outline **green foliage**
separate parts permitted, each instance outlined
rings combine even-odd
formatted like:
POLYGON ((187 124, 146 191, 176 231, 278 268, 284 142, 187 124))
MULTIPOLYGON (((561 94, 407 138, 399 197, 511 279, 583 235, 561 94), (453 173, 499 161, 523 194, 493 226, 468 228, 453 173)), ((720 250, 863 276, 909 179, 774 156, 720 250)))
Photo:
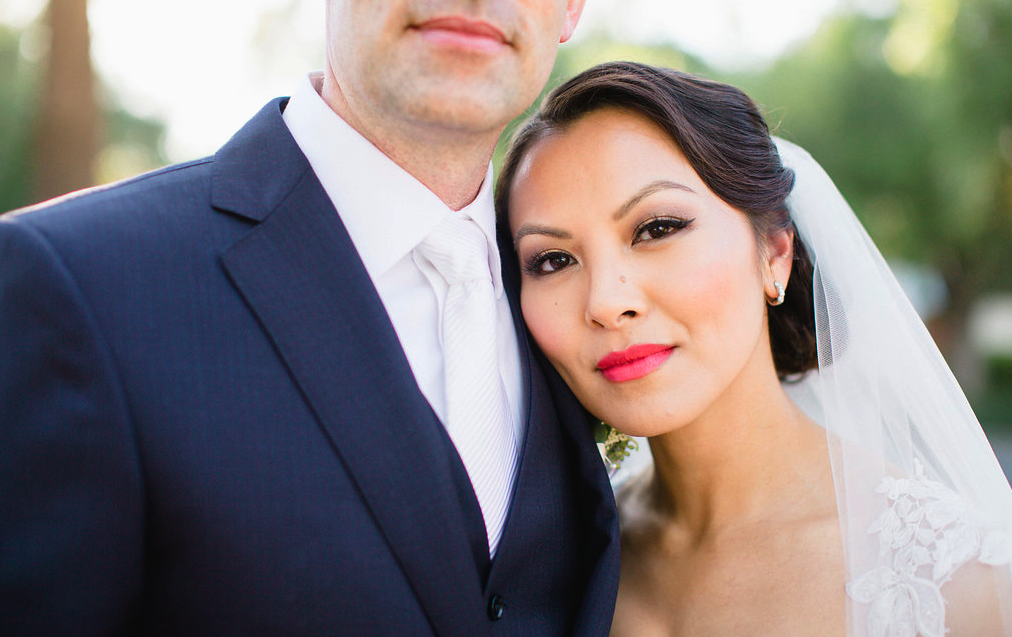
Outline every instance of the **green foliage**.
MULTIPOLYGON (((21 31, 0 23, 0 94, 5 99, 0 113, 0 213, 34 203, 31 192, 33 178, 33 144, 37 126, 38 103, 45 64, 25 58, 26 39, 36 34, 31 30, 21 31)), ((100 181, 110 181, 166 164, 167 160, 163 148, 164 126, 159 122, 135 116, 121 106, 114 95, 105 92, 100 102, 103 119, 101 126, 102 144, 98 169, 100 181)))
POLYGON ((35 120, 38 69, 36 65, 25 60, 21 53, 21 33, 0 23, 0 93, 3 97, 3 106, 0 110, 0 211, 8 210, 28 203, 31 182, 30 165, 29 161, 35 120))
POLYGON ((561 47, 548 82, 538 98, 523 114, 512 121, 506 128, 495 150, 493 160, 497 175, 510 141, 517 128, 535 112, 545 96, 558 85, 582 71, 602 62, 618 60, 626 60, 699 72, 706 68, 702 63, 670 46, 662 45, 645 46, 615 41, 603 34, 597 37, 589 37, 578 43, 567 44, 561 47))
POLYGON ((600 446, 602 457, 612 472, 619 469, 623 461, 639 448, 639 444, 636 440, 625 434, 619 432, 609 425, 600 420, 593 428, 594 439, 600 446))
POLYGON ((104 121, 102 149, 100 153, 98 177, 101 183, 121 179, 166 165, 169 161, 165 153, 164 146, 165 128, 160 121, 138 117, 118 104, 113 97, 106 100, 103 110, 104 121))
POLYGON ((882 21, 854 15, 832 21, 807 45, 760 75, 740 78, 739 83, 772 109, 782 124, 780 134, 800 142, 827 168, 885 253, 936 265, 951 286, 954 311, 963 311, 968 301, 988 290, 1012 289, 1012 272, 1000 262, 1008 257, 1012 230, 1012 140, 1012 64, 1012 2, 992 0, 938 0, 932 3, 905 1, 896 16, 882 21))
POLYGON ((1003 429, 1006 434, 1012 434, 1012 358, 995 356, 986 361, 989 380, 988 386, 974 402, 973 407, 980 421, 992 430, 1003 429))

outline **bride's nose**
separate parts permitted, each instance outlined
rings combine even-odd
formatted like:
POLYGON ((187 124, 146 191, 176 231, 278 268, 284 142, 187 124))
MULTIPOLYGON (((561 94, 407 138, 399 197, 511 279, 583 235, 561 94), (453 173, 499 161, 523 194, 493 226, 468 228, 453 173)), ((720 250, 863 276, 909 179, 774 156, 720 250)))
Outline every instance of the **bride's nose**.
POLYGON ((646 298, 634 277, 614 270, 593 273, 589 285, 585 315, 586 322, 592 327, 602 327, 608 329, 613 329, 621 327, 629 322, 645 315, 647 310, 646 298))

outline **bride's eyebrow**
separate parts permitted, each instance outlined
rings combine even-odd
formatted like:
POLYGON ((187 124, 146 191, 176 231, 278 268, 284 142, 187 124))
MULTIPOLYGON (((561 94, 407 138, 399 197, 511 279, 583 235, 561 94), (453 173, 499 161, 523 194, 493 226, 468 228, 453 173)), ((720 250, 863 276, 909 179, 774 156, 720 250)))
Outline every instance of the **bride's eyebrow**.
POLYGON ((513 240, 514 246, 516 246, 522 237, 533 234, 538 234, 560 239, 571 239, 572 235, 566 231, 549 226, 534 224, 524 224, 517 232, 513 240))
POLYGON ((694 194, 696 194, 694 190, 680 183, 668 180, 657 180, 646 185, 639 190, 629 199, 613 214, 612 219, 618 221, 640 202, 645 198, 662 190, 674 189, 681 190, 694 194))
MULTIPOLYGON (((618 221, 641 201, 648 196, 664 190, 674 189, 696 194, 694 190, 687 186, 670 180, 656 180, 642 187, 620 207, 612 217, 614 221, 618 221)), ((535 234, 561 239, 571 239, 572 235, 567 231, 549 226, 537 224, 524 224, 517 232, 513 240, 515 247, 523 236, 535 234)))

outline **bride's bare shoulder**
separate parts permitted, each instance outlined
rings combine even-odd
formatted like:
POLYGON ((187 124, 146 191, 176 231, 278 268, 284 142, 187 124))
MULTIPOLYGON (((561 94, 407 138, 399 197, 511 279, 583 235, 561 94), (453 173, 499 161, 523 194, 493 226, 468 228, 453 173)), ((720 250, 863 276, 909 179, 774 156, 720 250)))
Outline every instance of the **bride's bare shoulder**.
POLYGON ((1006 635, 1002 611, 1003 603, 1007 608, 1012 598, 1012 583, 1009 579, 1009 572, 1007 568, 1001 569, 976 561, 964 565, 955 573, 952 579, 941 587, 941 592, 946 604, 946 636, 951 637, 1002 637, 1006 635))
POLYGON ((616 491, 616 500, 619 512, 620 530, 624 551, 630 542, 634 544, 641 543, 644 535, 650 535, 658 531, 663 522, 657 499, 653 491, 654 468, 652 464, 647 466, 623 482, 616 491))

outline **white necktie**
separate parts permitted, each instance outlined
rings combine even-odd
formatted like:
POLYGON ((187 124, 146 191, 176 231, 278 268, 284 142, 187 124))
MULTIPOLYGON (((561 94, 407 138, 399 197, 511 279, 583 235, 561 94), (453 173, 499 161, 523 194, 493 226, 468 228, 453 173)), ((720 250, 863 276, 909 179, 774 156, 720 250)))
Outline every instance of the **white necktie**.
POLYGON ((496 330, 497 312, 495 295, 490 275, 486 238, 475 222, 459 214, 451 214, 417 247, 421 255, 428 260, 445 280, 448 286, 440 323, 443 348, 448 421, 445 425, 469 475, 485 521, 490 553, 494 555, 500 539, 509 505, 516 469, 518 444, 499 367, 496 330))

